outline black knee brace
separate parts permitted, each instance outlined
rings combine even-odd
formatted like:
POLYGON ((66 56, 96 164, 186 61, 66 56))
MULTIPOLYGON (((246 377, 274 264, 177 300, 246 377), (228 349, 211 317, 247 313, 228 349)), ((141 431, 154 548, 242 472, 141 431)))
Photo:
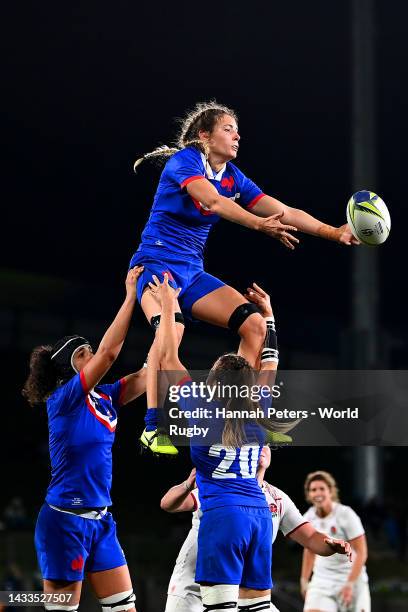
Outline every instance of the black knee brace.
MULTIPOLYGON (((156 331, 160 325, 161 313, 151 317, 150 324, 152 328, 156 331)), ((185 325, 184 317, 182 313, 180 312, 175 312, 175 321, 176 323, 180 323, 183 325, 185 325)))
POLYGON ((255 304, 251 303, 244 303, 237 307, 231 315, 228 322, 228 327, 233 331, 237 333, 239 329, 248 317, 254 313, 260 313, 260 309, 255 304))

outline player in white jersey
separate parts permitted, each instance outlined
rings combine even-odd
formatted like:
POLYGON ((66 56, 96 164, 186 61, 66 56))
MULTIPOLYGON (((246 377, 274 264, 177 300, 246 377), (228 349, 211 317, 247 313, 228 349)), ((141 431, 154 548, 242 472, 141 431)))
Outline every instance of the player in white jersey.
POLYGON ((304 550, 301 577, 301 591, 305 599, 304 610, 310 612, 334 612, 346 610, 350 612, 370 612, 371 607, 368 580, 365 564, 367 557, 367 546, 364 528, 359 517, 351 508, 340 503, 335 479, 326 471, 317 471, 308 475, 305 482, 305 490, 306 500, 313 504, 303 517, 312 523, 314 527, 328 535, 348 540, 351 545, 353 553, 353 562, 351 566, 343 556, 336 554, 329 558, 316 557, 310 550, 304 550), (309 583, 312 572, 313 576, 309 583))
MULTIPOLYGON (((200 503, 198 490, 195 486, 195 469, 193 469, 186 481, 171 488, 164 496, 161 501, 161 508, 169 512, 193 511, 192 526, 180 551, 169 584, 167 602, 165 612, 202 612, 200 589, 194 578, 195 574, 197 553, 197 539, 200 520, 200 503)), ((304 518, 288 495, 279 489, 271 485, 264 480, 265 471, 270 465, 271 456, 269 447, 265 446, 262 450, 257 473, 258 481, 264 493, 271 512, 273 527, 273 542, 279 529, 286 536, 302 545, 307 546, 316 554, 332 555, 336 552, 348 553, 350 549, 348 543, 330 538, 316 531, 304 518)), ((271 604, 271 610, 277 612, 277 608, 271 604)))

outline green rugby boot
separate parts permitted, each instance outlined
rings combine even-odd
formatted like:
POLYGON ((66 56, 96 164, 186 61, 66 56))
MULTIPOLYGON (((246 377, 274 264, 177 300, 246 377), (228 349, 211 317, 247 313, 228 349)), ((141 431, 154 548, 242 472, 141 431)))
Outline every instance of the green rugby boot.
POLYGON ((143 447, 150 450, 154 454, 174 456, 178 455, 178 450, 173 444, 168 434, 162 430, 158 429, 151 431, 146 431, 146 428, 140 437, 140 441, 143 447))

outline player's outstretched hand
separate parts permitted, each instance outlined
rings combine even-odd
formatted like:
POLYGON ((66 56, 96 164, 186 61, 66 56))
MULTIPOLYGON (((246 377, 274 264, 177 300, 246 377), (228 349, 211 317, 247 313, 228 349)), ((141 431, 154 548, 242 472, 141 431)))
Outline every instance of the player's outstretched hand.
POLYGON ((181 288, 176 289, 176 290, 171 287, 168 282, 168 274, 164 272, 164 279, 161 284, 157 276, 153 275, 153 279, 154 283, 149 282, 149 288, 159 301, 161 306, 168 305, 174 305, 174 301, 178 299, 177 298, 181 290, 181 288))
POLYGON ((293 226, 282 224, 280 220, 284 213, 283 211, 266 218, 262 219, 259 226, 259 230, 278 240, 288 248, 293 250, 295 247, 294 245, 299 243, 299 240, 289 232, 292 231, 297 232, 297 228, 293 226))
POLYGON ((143 272, 144 268, 143 266, 136 266, 128 270, 127 276, 125 281, 126 291, 128 296, 136 296, 136 289, 137 281, 142 272, 143 272))
POLYGON ((270 297, 260 286, 253 282, 252 287, 248 287, 246 292, 244 296, 247 300, 257 305, 261 312, 262 316, 267 317, 273 316, 273 313, 271 305, 270 297))
POLYGON ((352 233, 348 224, 344 224, 344 225, 338 228, 338 242, 339 242, 346 245, 359 245, 360 241, 354 237, 352 233))
POLYGON ((343 554, 347 555, 350 562, 352 561, 352 552, 351 545, 347 542, 343 540, 339 539, 335 539, 327 537, 324 541, 333 551, 333 553, 343 554))

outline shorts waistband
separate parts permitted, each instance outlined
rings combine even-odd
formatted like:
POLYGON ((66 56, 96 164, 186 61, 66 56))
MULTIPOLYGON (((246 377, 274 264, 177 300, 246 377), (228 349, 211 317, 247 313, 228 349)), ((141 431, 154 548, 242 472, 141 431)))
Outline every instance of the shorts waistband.
POLYGON ((48 504, 50 508, 63 513, 73 514, 82 518, 87 518, 91 519, 96 520, 103 518, 107 512, 107 507, 101 508, 87 508, 69 509, 53 506, 55 505, 48 504))

